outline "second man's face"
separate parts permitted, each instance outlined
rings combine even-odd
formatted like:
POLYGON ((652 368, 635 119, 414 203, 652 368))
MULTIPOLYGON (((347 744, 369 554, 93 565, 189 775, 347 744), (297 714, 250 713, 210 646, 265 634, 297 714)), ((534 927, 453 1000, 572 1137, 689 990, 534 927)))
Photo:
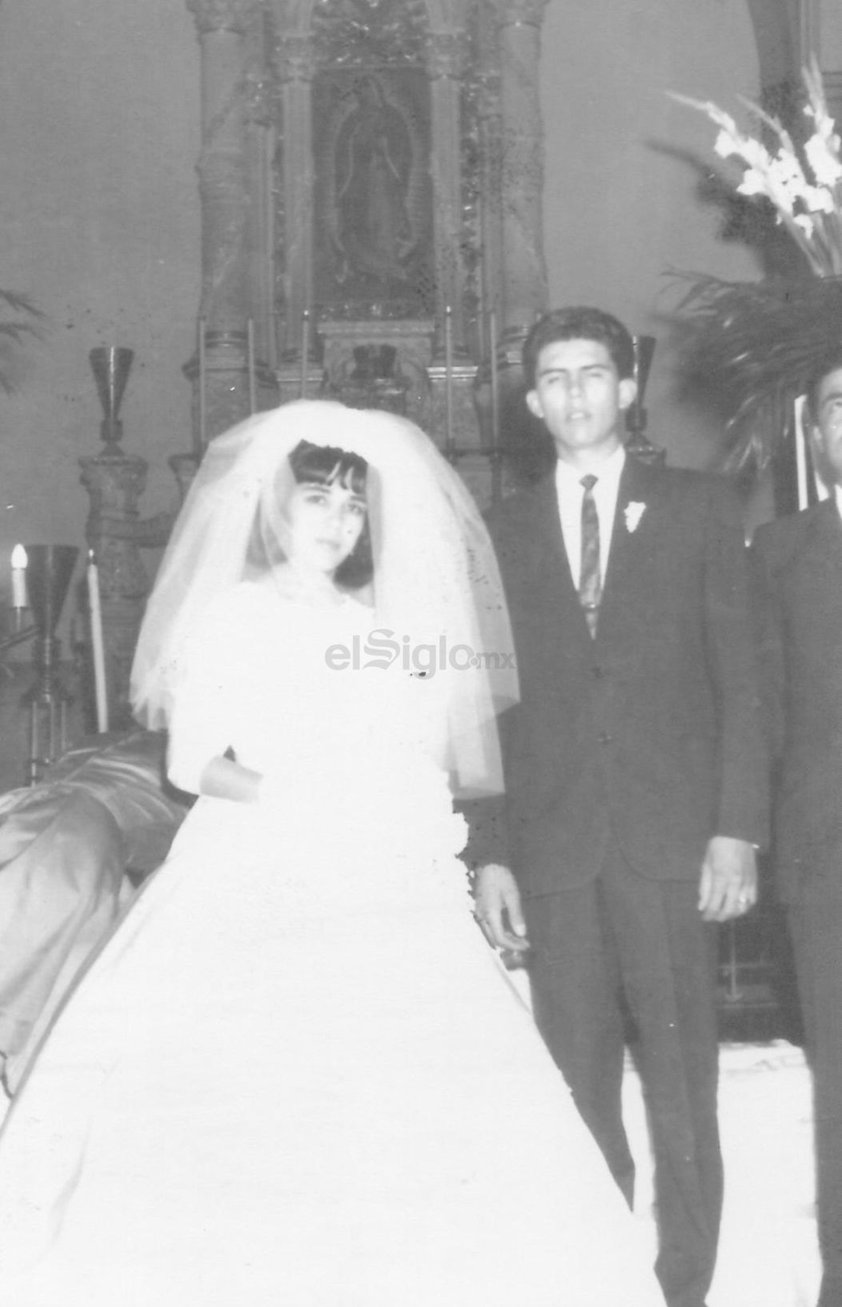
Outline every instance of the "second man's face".
POLYGON ((820 384, 816 398, 816 412, 811 429, 812 438, 822 470, 838 484, 842 484, 842 367, 829 373, 820 384))
POLYGON ((537 363, 535 387, 527 393, 527 403, 532 413, 543 421, 553 438, 559 458, 576 464, 607 456, 621 443, 620 427, 621 415, 635 397, 636 389, 633 379, 620 379, 608 348, 599 341, 573 339, 553 342, 541 350, 537 363))

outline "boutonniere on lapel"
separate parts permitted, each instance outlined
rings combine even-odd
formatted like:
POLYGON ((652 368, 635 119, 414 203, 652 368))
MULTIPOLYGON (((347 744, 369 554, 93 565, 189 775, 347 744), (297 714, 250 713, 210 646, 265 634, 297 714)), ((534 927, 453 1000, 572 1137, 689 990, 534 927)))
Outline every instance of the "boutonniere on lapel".
POLYGON ((638 527, 646 509, 646 504, 642 502, 630 501, 625 507, 624 514, 626 530, 630 534, 634 533, 638 527))

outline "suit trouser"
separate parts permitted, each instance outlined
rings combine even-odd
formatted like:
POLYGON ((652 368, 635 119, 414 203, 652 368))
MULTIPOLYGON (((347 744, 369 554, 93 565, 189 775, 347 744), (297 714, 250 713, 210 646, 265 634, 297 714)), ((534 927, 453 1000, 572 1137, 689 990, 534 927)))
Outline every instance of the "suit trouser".
POLYGON ((623 999, 636 1025, 639 1066, 649 1114, 655 1160, 655 1183, 660 1240, 656 1269, 670 1307, 701 1307, 714 1272, 723 1186, 717 1115, 718 1041, 716 1010, 716 930, 701 921, 697 906, 698 884, 644 879, 633 872, 613 839, 597 880, 524 902, 532 950, 531 981, 536 1021, 629 1204, 633 1197, 634 1167, 622 1120, 621 1095, 625 1042, 623 999))
POLYGON ((813 1073, 818 1232, 824 1271, 819 1307, 842 1307, 842 902, 831 899, 787 907, 805 1032, 806 1051, 813 1073))

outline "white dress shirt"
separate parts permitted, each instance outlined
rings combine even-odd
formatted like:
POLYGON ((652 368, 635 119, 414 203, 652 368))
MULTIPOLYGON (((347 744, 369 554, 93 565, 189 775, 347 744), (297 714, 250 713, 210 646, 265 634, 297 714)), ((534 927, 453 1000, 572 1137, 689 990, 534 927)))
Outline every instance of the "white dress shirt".
MULTIPOLYGON (((560 459, 556 463, 556 486, 563 539, 574 585, 579 588, 581 567, 581 515, 584 490, 580 481, 585 472, 560 459)), ((586 470, 597 477, 593 492, 599 523, 600 545, 600 574, 604 585, 620 481, 626 458, 625 449, 621 446, 608 457, 586 470)))

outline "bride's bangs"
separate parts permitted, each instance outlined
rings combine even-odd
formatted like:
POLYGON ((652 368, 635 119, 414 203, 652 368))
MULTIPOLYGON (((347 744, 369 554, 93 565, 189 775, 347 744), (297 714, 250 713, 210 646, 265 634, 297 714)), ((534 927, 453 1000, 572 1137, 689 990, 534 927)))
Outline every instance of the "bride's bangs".
POLYGON ((368 467, 365 458, 337 447, 319 446, 302 440, 288 456, 295 482, 328 485, 338 484, 357 495, 365 498, 368 467))

